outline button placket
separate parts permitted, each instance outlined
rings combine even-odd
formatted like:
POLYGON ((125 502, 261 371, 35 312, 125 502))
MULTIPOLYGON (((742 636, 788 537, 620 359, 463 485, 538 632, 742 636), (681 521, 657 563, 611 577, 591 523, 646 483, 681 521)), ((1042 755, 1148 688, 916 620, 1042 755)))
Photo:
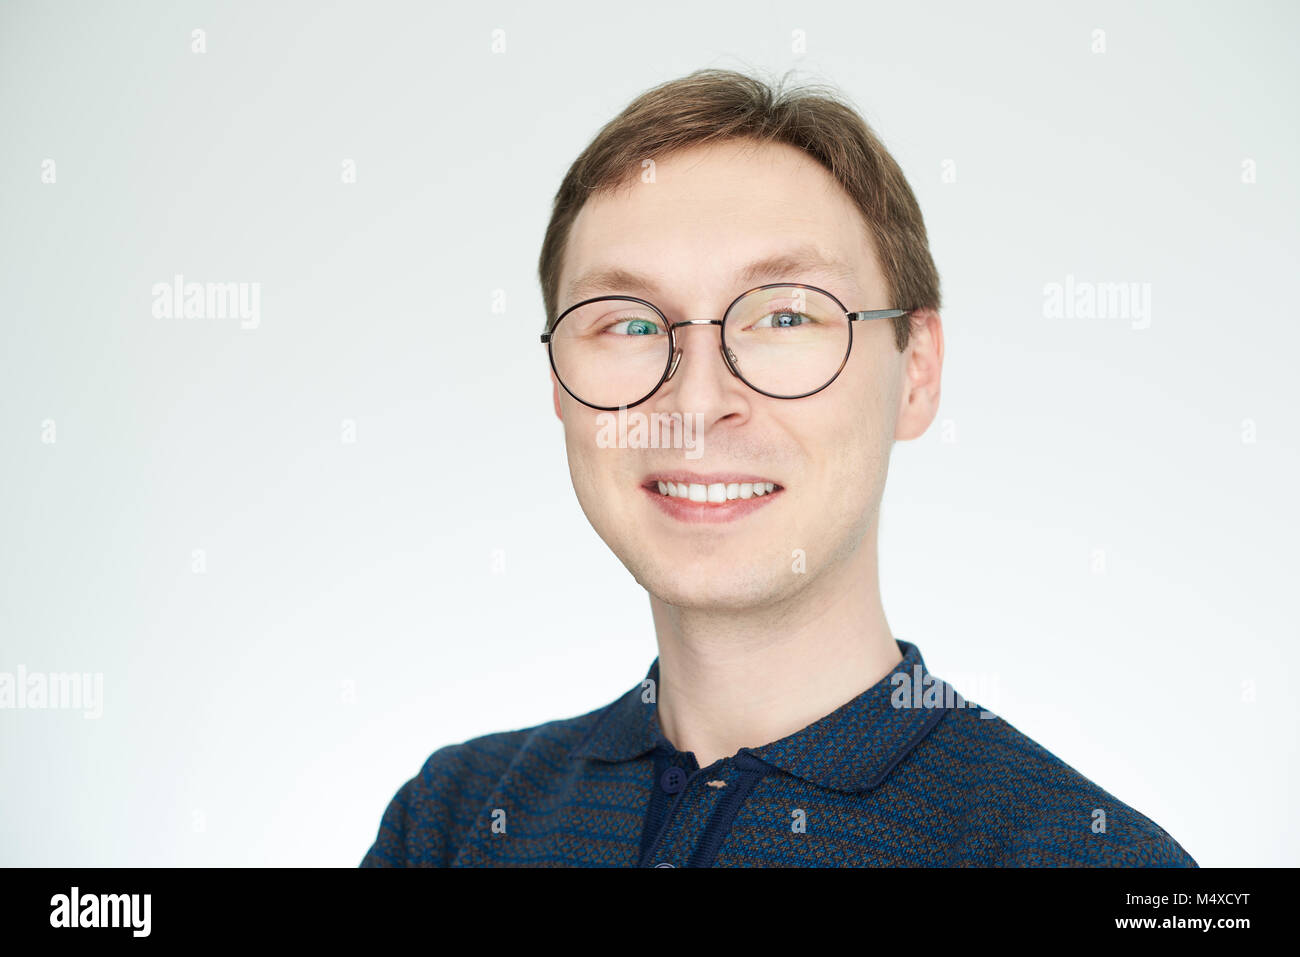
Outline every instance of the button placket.
POLYGON ((660 781, 660 786, 665 793, 675 794, 684 789, 687 779, 686 772, 681 768, 674 765, 667 768, 661 776, 660 781))
MULTIPOLYGON (((655 837, 643 859, 644 866, 661 867, 687 866, 684 864, 674 864, 661 858, 667 840, 671 835, 673 843, 685 839, 689 845, 685 850, 683 861, 688 860, 707 833, 707 824, 738 772, 730 759, 723 759, 702 770, 694 761, 687 762, 696 766, 688 775, 681 767, 669 766, 660 776, 658 786, 666 793, 673 794, 673 800, 655 837), (673 834, 672 829, 678 818, 677 812, 689 793, 691 801, 698 800, 704 805, 697 810, 704 822, 703 828, 698 835, 673 834), (669 789, 680 781, 680 787, 674 792, 669 789)), ((682 853, 678 848, 671 857, 682 853)))

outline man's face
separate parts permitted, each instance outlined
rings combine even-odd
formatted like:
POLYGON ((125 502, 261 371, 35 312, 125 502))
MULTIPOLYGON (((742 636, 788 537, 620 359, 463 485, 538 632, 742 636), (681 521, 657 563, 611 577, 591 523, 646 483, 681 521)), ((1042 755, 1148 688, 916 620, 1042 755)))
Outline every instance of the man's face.
MULTIPOLYGON (((681 448, 618 448, 597 439, 610 416, 581 404, 555 383, 555 410, 563 422, 571 475, 580 505, 594 528, 644 588, 670 606, 733 609, 761 606, 789 597, 850 558, 874 523, 899 422, 906 356, 897 352, 890 320, 854 322, 852 351, 845 367, 829 388, 794 401, 763 396, 732 375, 720 355, 718 325, 682 326, 675 331, 681 360, 674 374, 650 399, 626 413, 680 413, 685 421, 700 423, 702 454, 681 448), (663 501, 657 475, 706 486, 721 478, 754 477, 777 485, 767 496, 724 504, 663 501)), ((624 294, 650 300, 673 322, 697 318, 720 319, 734 297, 760 283, 801 282, 829 291, 850 311, 894 308, 861 214, 826 170, 799 150, 785 145, 730 141, 678 153, 657 161, 652 182, 634 181, 628 188, 589 199, 573 223, 559 286, 559 310, 596 295, 624 294), (847 275, 816 266, 742 282, 741 274, 751 262, 810 248, 849 267, 847 275), (648 287, 594 290, 571 286, 583 277, 612 266, 644 275, 648 287)))

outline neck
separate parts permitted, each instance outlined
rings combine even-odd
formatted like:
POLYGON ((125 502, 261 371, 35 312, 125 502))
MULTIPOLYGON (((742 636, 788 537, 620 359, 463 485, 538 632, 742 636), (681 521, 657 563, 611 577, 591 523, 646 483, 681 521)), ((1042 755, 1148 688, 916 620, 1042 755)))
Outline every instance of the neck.
POLYGON ((888 627, 880 601, 875 533, 871 532, 851 556, 809 581, 798 593, 774 605, 742 611, 674 607, 650 596, 659 649, 658 714, 661 728, 677 750, 692 752, 701 768, 734 754, 742 747, 758 747, 789 735, 826 716, 885 677, 902 658, 888 627))

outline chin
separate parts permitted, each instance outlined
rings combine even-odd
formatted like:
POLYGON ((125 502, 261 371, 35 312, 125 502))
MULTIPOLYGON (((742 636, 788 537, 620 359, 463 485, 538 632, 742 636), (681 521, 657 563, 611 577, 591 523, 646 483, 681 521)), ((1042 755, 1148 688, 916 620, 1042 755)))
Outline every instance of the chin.
POLYGON ((625 561, 637 582, 653 596, 671 606, 696 609, 735 610, 760 606, 779 599, 792 590, 796 576, 789 574, 789 567, 757 566, 752 558, 747 561, 725 562, 696 561, 674 565, 657 560, 649 560, 639 563, 625 561))

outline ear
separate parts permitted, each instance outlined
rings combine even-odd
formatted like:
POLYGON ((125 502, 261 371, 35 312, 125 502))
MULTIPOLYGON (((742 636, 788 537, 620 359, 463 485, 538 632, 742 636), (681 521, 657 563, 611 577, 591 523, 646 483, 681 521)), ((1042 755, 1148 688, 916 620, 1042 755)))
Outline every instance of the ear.
POLYGON ((560 387, 553 369, 551 375, 553 387, 553 401, 555 413, 558 418, 563 422, 560 399, 560 387))
POLYGON ((936 416, 940 398, 940 382, 944 349, 942 323, 939 314, 933 310, 922 310, 913 314, 910 341, 903 355, 903 372, 898 416, 895 435, 895 440, 908 440, 918 437, 924 433, 936 416))

